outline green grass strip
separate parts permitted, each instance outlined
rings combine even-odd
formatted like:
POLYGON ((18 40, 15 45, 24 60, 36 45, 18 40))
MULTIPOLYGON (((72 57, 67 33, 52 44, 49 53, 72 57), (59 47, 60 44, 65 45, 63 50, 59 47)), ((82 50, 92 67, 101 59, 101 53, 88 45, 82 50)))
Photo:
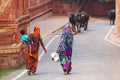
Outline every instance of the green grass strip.
POLYGON ((0 70, 0 79, 12 73, 13 72, 17 71, 18 70, 25 69, 25 66, 20 66, 22 67, 12 69, 0 70))

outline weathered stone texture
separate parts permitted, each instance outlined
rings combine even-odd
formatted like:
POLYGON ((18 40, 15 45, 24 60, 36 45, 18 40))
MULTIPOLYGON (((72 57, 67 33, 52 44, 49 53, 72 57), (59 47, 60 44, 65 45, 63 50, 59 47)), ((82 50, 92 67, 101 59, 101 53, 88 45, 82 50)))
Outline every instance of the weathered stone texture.
MULTIPOLYGON (((8 48, 3 48, 6 50, 2 51, 5 53, 3 54, 0 53, 0 69, 7 69, 12 68, 16 68, 22 65, 26 62, 26 58, 27 50, 26 48, 19 48, 21 47, 18 48, 14 46, 15 47, 11 47, 11 46, 7 49, 8 48)), ((1 47, 0 50, 1 52, 1 47)), ((5 47, 5 46, 4 45, 4 47, 5 47)), ((8 47, 8 46, 7 45, 7 47, 8 47)), ((3 50, 3 49, 2 48, 2 50, 3 50)))
MULTIPOLYGON (((90 14, 90 15, 105 16, 107 15, 106 12, 111 9, 114 9, 115 7, 115 2, 111 2, 103 3, 99 2, 95 1, 97 2, 86 3, 81 7, 81 11, 84 11, 90 14)), ((60 3, 59 1, 57 2, 52 3, 53 13, 59 15, 67 15, 72 12, 75 12, 77 8, 76 3, 69 4, 64 2, 62 3, 60 3)))
POLYGON ((15 3, 17 2, 14 0, 3 0, 1 1, 0 14, 0 20, 7 20, 7 21, 11 20, 11 21, 15 19, 16 18, 15 14, 16 16, 16 8, 17 8, 15 3))
POLYGON ((116 33, 118 38, 120 38, 120 0, 116 0, 116 33))
POLYGON ((30 15, 31 13, 31 18, 32 20, 38 17, 42 17, 42 16, 50 13, 51 11, 52 13, 51 0, 42 0, 38 1, 36 0, 31 0, 30 5, 31 3, 31 7, 29 9, 30 15), (33 3, 31 2, 33 1, 33 3), (36 6, 35 4, 36 2, 36 6))

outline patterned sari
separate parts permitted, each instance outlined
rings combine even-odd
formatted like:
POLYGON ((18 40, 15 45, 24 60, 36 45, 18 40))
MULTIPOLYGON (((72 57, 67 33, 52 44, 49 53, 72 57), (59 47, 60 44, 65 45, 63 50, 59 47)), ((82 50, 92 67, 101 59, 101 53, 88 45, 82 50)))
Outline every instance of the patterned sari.
POLYGON ((63 71, 67 74, 70 72, 72 67, 71 66, 72 50, 73 42, 73 34, 69 23, 65 25, 61 35, 60 42, 60 46, 59 44, 58 50, 60 61, 63 71))
POLYGON ((34 74, 36 71, 38 63, 38 52, 40 44, 40 28, 39 27, 35 27, 33 34, 32 34, 29 36, 32 42, 31 45, 32 49, 31 50, 31 54, 34 56, 30 56, 28 52, 27 59, 27 64, 26 69, 27 69, 32 73, 34 74))

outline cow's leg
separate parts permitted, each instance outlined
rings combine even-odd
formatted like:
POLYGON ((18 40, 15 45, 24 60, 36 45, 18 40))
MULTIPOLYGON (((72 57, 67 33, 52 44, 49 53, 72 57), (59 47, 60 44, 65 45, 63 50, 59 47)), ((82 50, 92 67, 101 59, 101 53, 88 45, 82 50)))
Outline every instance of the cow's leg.
POLYGON ((79 32, 80 34, 81 30, 81 24, 79 22, 77 25, 77 32, 79 32))
POLYGON ((79 23, 77 23, 76 26, 76 30, 78 33, 79 29, 79 23))
POLYGON ((81 30, 81 25, 82 27, 81 23, 78 28, 78 31, 80 34, 81 30))
POLYGON ((78 31, 78 25, 76 25, 76 31, 78 31))
POLYGON ((115 23, 115 19, 113 19, 113 26, 115 23))
POLYGON ((73 24, 73 28, 77 31, 77 25, 73 24))
POLYGON ((75 30, 77 31, 77 25, 73 25, 75 26, 75 30))
POLYGON ((110 26, 112 22, 112 21, 110 18, 110 26))
POLYGON ((77 26, 77 32, 79 32, 79 30, 80 26, 78 24, 77 26))
POLYGON ((77 23, 76 27, 76 31, 79 32, 79 25, 77 23))
POLYGON ((72 25, 75 30, 75 25, 73 23, 72 25))
POLYGON ((84 30, 87 30, 88 22, 86 22, 84 26, 84 30))

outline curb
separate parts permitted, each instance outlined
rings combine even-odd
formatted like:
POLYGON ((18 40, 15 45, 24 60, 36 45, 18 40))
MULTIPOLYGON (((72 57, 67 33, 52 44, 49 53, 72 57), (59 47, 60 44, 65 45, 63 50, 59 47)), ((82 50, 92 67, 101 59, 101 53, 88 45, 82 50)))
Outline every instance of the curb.
POLYGON ((120 47, 120 44, 115 41, 112 40, 111 37, 113 30, 115 27, 116 26, 112 26, 112 27, 106 35, 104 39, 109 42, 119 47, 120 47))

